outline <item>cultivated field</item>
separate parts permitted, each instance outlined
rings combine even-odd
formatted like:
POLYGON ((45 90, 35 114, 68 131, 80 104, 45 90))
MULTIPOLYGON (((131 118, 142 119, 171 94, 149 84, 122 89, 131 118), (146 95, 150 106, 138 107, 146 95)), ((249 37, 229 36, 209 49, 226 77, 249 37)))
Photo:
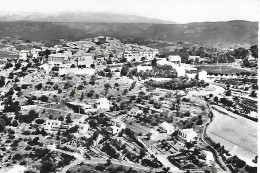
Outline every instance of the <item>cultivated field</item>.
POLYGON ((243 69, 234 67, 230 65, 202 65, 197 67, 198 71, 204 70, 208 72, 209 73, 213 73, 228 74, 234 74, 244 72, 248 72, 248 70, 243 69))

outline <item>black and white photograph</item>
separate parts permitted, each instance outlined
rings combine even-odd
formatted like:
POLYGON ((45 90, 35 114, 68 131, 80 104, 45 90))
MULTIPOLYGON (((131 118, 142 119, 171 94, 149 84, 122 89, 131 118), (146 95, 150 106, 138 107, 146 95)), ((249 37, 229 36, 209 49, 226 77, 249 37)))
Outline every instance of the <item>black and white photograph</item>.
POLYGON ((0 173, 258 173, 258 56, 259 0, 0 0, 0 173))

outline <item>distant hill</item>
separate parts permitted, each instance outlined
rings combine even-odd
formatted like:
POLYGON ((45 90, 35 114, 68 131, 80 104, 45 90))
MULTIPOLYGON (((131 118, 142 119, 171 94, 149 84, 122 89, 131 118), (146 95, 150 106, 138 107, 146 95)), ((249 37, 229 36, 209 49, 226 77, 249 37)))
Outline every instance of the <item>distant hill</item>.
POLYGON ((258 22, 240 21, 230 21, 228 22, 207 22, 183 24, 162 24, 140 23, 89 23, 81 22, 77 23, 73 22, 0 22, 0 37, 10 36, 23 39, 38 40, 68 39, 73 40, 84 38, 88 38, 101 35, 105 36, 109 36, 117 38, 142 38, 175 42, 187 42, 204 46, 223 47, 223 46, 236 45, 247 46, 257 44, 258 32, 258 22))
POLYGON ((143 17, 142 16, 128 15, 111 13, 99 12, 61 12, 63 13, 51 14, 35 13, 31 13, 16 15, 14 14, 10 15, 0 16, 0 21, 7 21, 11 22, 18 21, 24 21, 43 22, 78 22, 99 23, 148 23, 167 24, 171 24, 175 22, 166 21, 158 19, 143 17))

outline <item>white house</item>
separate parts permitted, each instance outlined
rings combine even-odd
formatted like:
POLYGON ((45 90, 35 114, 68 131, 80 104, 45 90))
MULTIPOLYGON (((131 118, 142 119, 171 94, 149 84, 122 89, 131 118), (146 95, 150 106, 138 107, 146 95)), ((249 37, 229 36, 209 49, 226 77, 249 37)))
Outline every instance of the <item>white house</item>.
POLYGON ((133 116, 137 116, 138 114, 142 114, 143 112, 143 111, 136 107, 132 108, 128 113, 128 115, 133 116))
POLYGON ((102 109, 103 110, 107 110, 108 111, 110 107, 110 103, 108 99, 106 98, 101 98, 96 101, 97 109, 98 110, 102 109))
POLYGON ((82 124, 84 123, 79 123, 77 124, 79 128, 78 130, 78 134, 81 135, 86 136, 90 136, 88 134, 89 124, 87 123, 82 124))
POLYGON ((61 121, 57 120, 53 120, 47 119, 46 120, 44 124, 44 129, 47 131, 45 132, 52 133, 55 131, 59 131, 57 130, 59 129, 61 125, 61 121))
POLYGON ((49 64, 53 66, 59 66, 65 62, 67 60, 68 60, 69 53, 58 53, 56 54, 50 54, 48 57, 48 64, 49 64))
POLYGON ((94 54, 90 53, 86 53, 81 51, 82 52, 77 52, 77 53, 73 55, 68 57, 68 60, 70 64, 74 64, 75 66, 79 65, 77 66, 82 65, 80 66, 85 65, 87 69, 88 68, 89 68, 92 66, 90 65, 94 63, 94 54))
POLYGON ((206 163, 209 165, 213 164, 211 163, 214 162, 214 157, 212 153, 209 151, 203 150, 199 153, 206 159, 206 163))
POLYGON ((165 132, 169 135, 171 135, 174 131, 175 130, 174 126, 166 122, 164 122, 159 125, 159 126, 165 130, 167 131, 165 132))
POLYGON ((160 135, 158 131, 154 129, 151 129, 150 132, 150 140, 156 140, 157 139, 158 141, 158 136, 160 135))
POLYGON ((181 57, 178 55, 171 55, 167 58, 168 60, 169 61, 175 63, 179 63, 177 64, 181 63, 181 57))
POLYGON ((121 129, 125 129, 126 128, 126 124, 125 123, 121 123, 117 122, 112 126, 110 126, 112 129, 112 133, 113 135, 117 134, 123 130, 121 129))
POLYGON ((204 71, 199 72, 198 75, 198 79, 201 80, 207 80, 207 72, 203 70, 204 71))
POLYGON ((31 53, 33 58, 36 59, 39 57, 39 52, 43 51, 40 49, 33 48, 32 50, 31 48, 31 53))
POLYGON ((27 60, 27 59, 31 54, 29 50, 21 50, 19 53, 19 59, 23 60, 27 60))
POLYGON ((178 77, 183 76, 187 75, 186 74, 186 72, 184 68, 180 66, 181 67, 176 67, 175 69, 177 73, 178 77))
POLYGON ((198 136, 196 132, 191 128, 192 129, 184 129, 180 130, 178 136, 180 141, 183 142, 191 142, 196 140, 195 138, 198 136))

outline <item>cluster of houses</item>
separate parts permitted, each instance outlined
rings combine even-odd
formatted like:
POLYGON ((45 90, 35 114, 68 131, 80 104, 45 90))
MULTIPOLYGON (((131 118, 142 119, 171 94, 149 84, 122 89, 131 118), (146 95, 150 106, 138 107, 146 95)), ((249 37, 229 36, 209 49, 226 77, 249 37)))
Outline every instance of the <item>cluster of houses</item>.
MULTIPOLYGON (((186 142, 192 142, 197 140, 198 134, 191 128, 189 129, 180 129, 178 132, 178 138, 181 142, 185 143, 186 142)), ((152 129, 150 130, 150 134, 152 134, 156 140, 156 138, 160 135, 159 131, 164 132, 168 135, 172 135, 177 129, 171 124, 166 122, 162 122, 164 123, 159 124, 158 130, 152 129)), ((134 107, 129 111, 128 112, 128 116, 132 117, 136 117, 136 116, 144 114, 143 113, 143 111, 136 107, 134 107)))
POLYGON ((56 45, 50 48, 46 47, 42 47, 39 49, 34 48, 30 50, 21 50, 19 53, 19 60, 27 60, 28 58, 37 59, 42 63, 47 64, 47 66, 45 65, 45 69, 52 69, 52 67, 58 67, 62 72, 60 73, 70 72, 72 68, 76 68, 83 69, 89 73, 93 72, 86 69, 97 69, 104 68, 106 64, 120 63, 121 62, 143 61, 147 60, 148 61, 154 59, 155 57, 159 53, 157 49, 150 48, 145 46, 141 46, 134 44, 125 44, 120 42, 119 40, 108 37, 99 36, 91 39, 87 39, 79 41, 73 42, 68 42, 61 45, 56 45), (47 50, 48 55, 44 54, 47 50))

